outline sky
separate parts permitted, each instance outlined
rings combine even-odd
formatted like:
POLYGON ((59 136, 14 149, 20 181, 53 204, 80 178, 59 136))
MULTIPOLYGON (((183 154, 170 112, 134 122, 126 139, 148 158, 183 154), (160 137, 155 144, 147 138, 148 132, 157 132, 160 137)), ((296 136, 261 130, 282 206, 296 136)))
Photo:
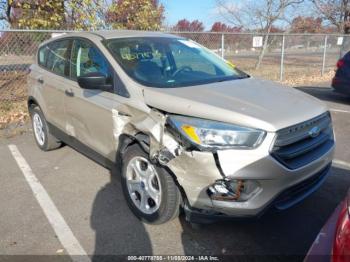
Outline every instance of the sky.
POLYGON ((168 25, 172 25, 176 24, 178 20, 185 19, 192 21, 197 19, 203 22, 207 30, 209 30, 214 22, 222 20, 219 15, 215 13, 215 9, 216 5, 215 0, 161 0, 160 2, 164 5, 165 9, 165 21, 168 25))
MULTIPOLYGON (((164 5, 165 9, 165 21, 166 25, 171 26, 175 25, 179 20, 184 19, 191 21, 198 19, 205 25, 205 30, 210 30, 213 23, 217 21, 223 22, 227 24, 229 22, 224 19, 218 10, 216 0, 159 0, 164 5)), ((312 15, 312 9, 309 5, 304 3, 304 4, 294 9, 288 9, 285 17, 291 17, 296 14, 305 15, 312 15)), ((277 21, 276 25, 283 28, 287 24, 282 21, 277 21)), ((235 1, 235 3, 244 3, 245 0, 241 0, 239 1, 235 1)), ((253 0, 258 2, 261 0, 253 0)))

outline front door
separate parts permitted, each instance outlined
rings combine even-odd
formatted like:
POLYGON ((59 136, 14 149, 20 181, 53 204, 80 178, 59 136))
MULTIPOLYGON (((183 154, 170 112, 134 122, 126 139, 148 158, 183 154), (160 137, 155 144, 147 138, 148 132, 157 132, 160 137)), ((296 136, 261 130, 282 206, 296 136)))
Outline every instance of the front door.
POLYGON ((70 74, 71 76, 70 87, 65 90, 66 94, 65 99, 65 106, 67 118, 66 127, 66 131, 69 135, 73 136, 78 140, 101 155, 110 159, 114 156, 115 150, 115 146, 113 132, 113 124, 112 109, 118 105, 118 95, 114 94, 113 90, 107 91, 82 89, 77 82, 78 77, 91 72, 100 72, 104 74, 112 84, 113 80, 113 72, 106 59, 98 49, 93 44, 86 40, 78 39, 73 42, 70 64, 70 74))

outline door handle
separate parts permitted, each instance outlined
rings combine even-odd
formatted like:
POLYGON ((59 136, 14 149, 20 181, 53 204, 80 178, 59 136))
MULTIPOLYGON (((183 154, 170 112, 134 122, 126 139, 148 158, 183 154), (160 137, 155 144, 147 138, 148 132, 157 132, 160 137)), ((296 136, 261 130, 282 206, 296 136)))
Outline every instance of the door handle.
POLYGON ((41 84, 45 83, 44 82, 44 81, 41 77, 37 79, 37 83, 38 82, 41 84))
POLYGON ((65 95, 70 96, 68 97, 73 97, 74 96, 74 92, 71 90, 65 90, 65 95))

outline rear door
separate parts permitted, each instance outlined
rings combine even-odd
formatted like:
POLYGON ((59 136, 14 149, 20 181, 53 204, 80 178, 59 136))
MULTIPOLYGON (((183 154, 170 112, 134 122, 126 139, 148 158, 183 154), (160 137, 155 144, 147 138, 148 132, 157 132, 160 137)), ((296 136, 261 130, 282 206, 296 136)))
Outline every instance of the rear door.
POLYGON ((44 114, 48 122, 61 129, 64 130, 66 119, 65 120, 64 99, 66 86, 69 82, 68 78, 69 74, 69 65, 68 60, 69 60, 71 41, 68 39, 52 42, 42 47, 39 51, 39 67, 35 76, 40 92, 37 92, 40 94, 42 103, 39 102, 43 108, 44 114))
POLYGON ((88 73, 97 72, 101 72, 107 77, 109 82, 113 84, 114 78, 114 72, 105 58, 98 48, 91 42, 84 39, 80 38, 74 40, 72 50, 70 62, 70 68, 71 82, 70 87, 66 89, 65 106, 67 117, 67 128, 71 136, 73 136, 85 145, 101 155, 108 158, 113 158, 115 151, 115 146, 113 132, 113 126, 112 109, 118 105, 118 95, 114 94, 114 90, 105 91, 99 90, 92 90, 82 89, 77 82, 78 77, 88 73))

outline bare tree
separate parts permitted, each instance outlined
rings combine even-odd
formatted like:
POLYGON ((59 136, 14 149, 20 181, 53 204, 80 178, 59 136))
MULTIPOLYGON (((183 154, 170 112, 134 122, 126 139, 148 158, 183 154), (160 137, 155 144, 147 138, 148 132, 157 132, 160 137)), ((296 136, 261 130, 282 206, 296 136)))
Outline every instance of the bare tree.
POLYGON ((350 34, 350 0, 311 0, 315 7, 317 12, 323 16, 322 18, 328 21, 333 25, 337 27, 339 33, 350 34))
POLYGON ((252 29, 264 33, 265 36, 261 50, 255 67, 259 68, 269 44, 269 37, 275 23, 279 20, 284 20, 287 9, 298 4, 300 4, 305 0, 263 0, 261 1, 247 0, 242 3, 242 1, 232 0, 216 0, 218 9, 220 14, 224 18, 230 23, 234 24, 236 26, 240 26, 246 29, 252 29))
MULTIPOLYGON (((311 0, 315 7, 317 13, 321 15, 323 19, 327 21, 332 25, 334 25, 339 33, 350 34, 350 0, 311 0)), ((347 53, 350 49, 350 37, 344 37, 344 39, 341 48, 340 55, 341 57, 347 53)))

